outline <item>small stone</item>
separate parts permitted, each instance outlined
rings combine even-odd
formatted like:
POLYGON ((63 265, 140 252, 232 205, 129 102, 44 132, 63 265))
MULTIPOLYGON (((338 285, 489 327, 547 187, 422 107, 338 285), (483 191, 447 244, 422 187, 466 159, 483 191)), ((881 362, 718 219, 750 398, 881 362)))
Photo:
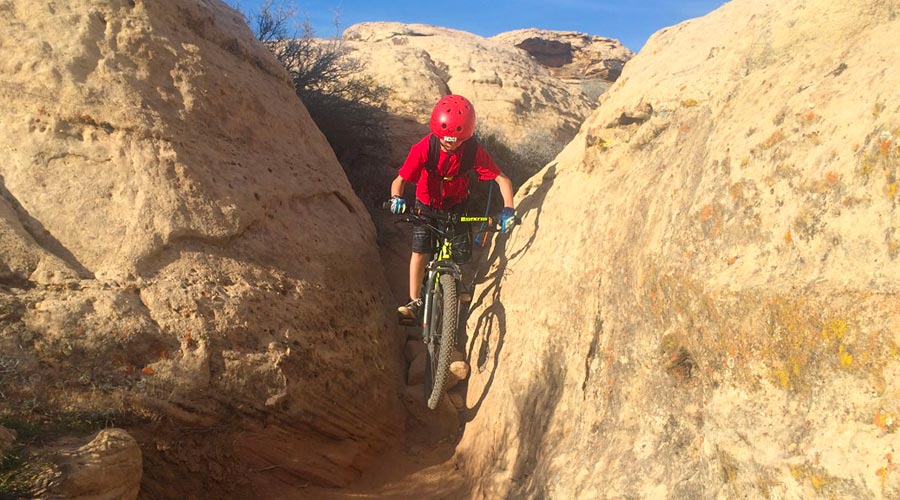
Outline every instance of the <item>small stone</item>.
POLYGON ((270 397, 266 400, 265 405, 268 408, 275 408, 279 406, 286 400, 287 396, 287 392, 281 392, 277 394, 270 397))

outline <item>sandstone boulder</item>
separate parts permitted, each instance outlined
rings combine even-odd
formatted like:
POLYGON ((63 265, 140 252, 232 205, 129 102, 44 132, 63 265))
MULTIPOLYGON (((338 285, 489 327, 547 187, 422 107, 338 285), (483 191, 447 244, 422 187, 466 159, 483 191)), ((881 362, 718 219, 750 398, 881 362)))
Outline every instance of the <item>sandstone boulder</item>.
MULTIPOLYGON (((402 384, 399 336, 385 314, 390 303, 378 262, 373 223, 352 190, 327 142, 311 121, 275 58, 252 37, 240 14, 219 1, 142 2, 134 0, 46 2, 19 0, 0 5, 4 30, 0 53, 0 220, 0 353, 19 367, 13 376, 5 374, 3 393, 16 409, 28 400, 36 412, 63 414, 102 409, 135 424, 127 429, 146 447, 144 489, 151 497, 171 487, 174 463, 225 463, 240 471, 235 442, 250 450, 269 441, 240 441, 243 432, 285 441, 286 453, 266 456, 272 467, 288 462, 296 477, 304 478, 303 463, 315 469, 309 475, 331 485, 351 480, 399 429, 402 411, 395 389, 402 384), (186 426, 199 431, 205 439, 176 439, 186 426), (265 426, 269 419, 283 422, 283 432, 276 426, 265 426)), ((210 473, 179 485, 204 496, 229 496, 210 473)), ((247 488, 246 480, 229 484, 247 488)))
POLYGON ((400 161, 404 159, 410 145, 427 133, 427 123, 434 105, 444 94, 453 93, 465 95, 476 104, 480 130, 496 135, 511 147, 527 152, 530 148, 543 147, 556 152, 573 137, 579 125, 591 110, 593 104, 579 91, 573 91, 528 54, 503 41, 488 39, 466 32, 427 25, 379 22, 357 24, 346 29, 343 35, 344 43, 350 54, 367 63, 366 72, 378 83, 392 90, 387 103, 387 110, 398 117, 398 125, 389 124, 389 132, 396 149, 392 157, 400 161), (405 120, 415 121, 419 126, 411 129, 399 125, 405 120), (403 137, 395 134, 404 131, 403 137))
POLYGON ((577 91, 584 93, 593 102, 617 80, 625 64, 633 57, 633 53, 617 40, 578 32, 542 30, 534 28, 507 32, 496 35, 491 39, 515 46, 523 50, 543 66, 547 67, 550 73, 577 91))
POLYGON ((475 349, 467 399, 475 402, 458 454, 475 481, 472 498, 892 498, 900 496, 900 475, 894 474, 900 394, 897 221, 900 118, 897 90, 900 68, 894 33, 900 32, 898 2, 793 0, 780 3, 733 0, 707 16, 659 31, 629 64, 569 146, 516 194, 524 224, 494 246, 492 279, 474 292, 484 303, 467 322, 475 349), (621 123, 623 113, 642 119, 621 123), (647 115, 634 112, 650 103, 647 115))
POLYGON ((110 428, 99 432, 87 443, 82 445, 74 444, 53 449, 49 451, 47 456, 52 460, 53 466, 42 474, 36 481, 46 485, 36 496, 40 498, 62 498, 76 500, 94 500, 137 499, 142 475, 142 459, 139 445, 128 433, 121 429, 110 428))
POLYGON ((408 368, 407 381, 407 385, 413 386, 417 385, 421 385, 425 382, 427 358, 424 352, 423 352, 411 361, 408 368))

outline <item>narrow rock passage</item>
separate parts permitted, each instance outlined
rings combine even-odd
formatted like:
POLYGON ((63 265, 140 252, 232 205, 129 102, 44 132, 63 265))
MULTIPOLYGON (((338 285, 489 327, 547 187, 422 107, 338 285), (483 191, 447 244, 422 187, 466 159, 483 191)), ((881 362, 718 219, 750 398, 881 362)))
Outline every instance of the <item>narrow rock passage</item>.
MULTIPOLYGON (((470 499, 470 481, 463 474, 455 449, 464 429, 462 416, 458 422, 458 431, 450 432, 448 411, 431 411, 425 407, 423 398, 415 399, 421 386, 409 386, 401 395, 410 411, 404 441, 391 450, 387 450, 370 469, 364 471, 360 478, 345 488, 328 488, 302 485, 293 492, 296 496, 284 496, 284 491, 279 490, 279 497, 289 500, 396 499, 426 498, 440 500, 470 499)), ((381 257, 385 273, 398 304, 405 300, 409 253, 409 233, 400 225, 394 224, 394 219, 384 214, 377 213, 372 215, 378 228, 381 257)), ((474 279, 477 263, 484 257, 477 248, 472 263, 465 266, 464 272, 468 273, 467 279, 474 279)), ((398 334, 414 339, 418 331, 413 328, 401 328, 398 334)), ((464 395, 466 382, 462 382, 456 391, 464 395)), ((462 338, 462 349, 468 348, 468 339, 462 338)))
POLYGON ((466 479, 462 476, 453 455, 453 444, 447 443, 433 448, 419 451, 398 449, 385 453, 374 467, 362 475, 360 479, 346 488, 336 489, 310 487, 299 490, 296 499, 310 499, 337 500, 362 498, 396 500, 417 498, 442 499, 463 499, 469 496, 466 479))

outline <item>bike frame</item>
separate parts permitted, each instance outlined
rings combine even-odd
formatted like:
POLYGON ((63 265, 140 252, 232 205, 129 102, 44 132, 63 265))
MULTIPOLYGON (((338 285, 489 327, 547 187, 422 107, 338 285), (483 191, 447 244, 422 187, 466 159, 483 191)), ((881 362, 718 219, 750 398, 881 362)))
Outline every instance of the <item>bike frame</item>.
MULTIPOLYGON (((440 247, 426 267, 426 275, 423 295, 424 300, 422 316, 423 339, 427 344, 430 340, 432 332, 429 320, 431 310, 434 306, 434 292, 435 286, 442 274, 450 274, 458 284, 462 279, 462 273, 459 265, 452 260, 453 251, 452 244, 453 231, 445 230, 448 228, 439 228, 428 225, 440 238, 440 247)), ((457 221, 467 223, 491 222, 490 217, 476 216, 459 216, 457 221)), ((452 227, 454 221, 450 220, 444 223, 452 227)))

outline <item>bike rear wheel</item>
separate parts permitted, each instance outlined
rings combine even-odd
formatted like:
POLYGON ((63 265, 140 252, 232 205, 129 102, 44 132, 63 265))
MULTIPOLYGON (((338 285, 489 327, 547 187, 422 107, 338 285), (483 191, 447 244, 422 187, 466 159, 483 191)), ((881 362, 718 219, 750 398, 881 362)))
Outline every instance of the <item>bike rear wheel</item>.
POLYGON ((430 314, 429 323, 431 327, 431 339, 427 346, 425 397, 429 408, 435 409, 443 395, 448 377, 452 354, 455 347, 458 324, 458 300, 456 282, 453 276, 445 274, 440 276, 438 281, 435 285, 433 303, 430 314))

